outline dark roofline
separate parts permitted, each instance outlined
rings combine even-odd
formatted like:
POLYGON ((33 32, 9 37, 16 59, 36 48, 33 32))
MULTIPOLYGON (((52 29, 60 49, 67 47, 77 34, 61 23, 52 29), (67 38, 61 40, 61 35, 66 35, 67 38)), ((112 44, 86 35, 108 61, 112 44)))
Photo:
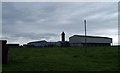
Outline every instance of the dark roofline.
MULTIPOLYGON (((112 39, 112 38, 107 37, 95 36, 85 36, 87 37, 96 38, 101 38, 112 39)), ((70 37, 68 38, 70 38, 74 36, 83 37, 85 37, 84 35, 74 35, 70 37)))
POLYGON ((27 44, 31 43, 35 43, 42 42, 48 42, 45 40, 40 40, 42 41, 36 41, 30 42, 27 44))

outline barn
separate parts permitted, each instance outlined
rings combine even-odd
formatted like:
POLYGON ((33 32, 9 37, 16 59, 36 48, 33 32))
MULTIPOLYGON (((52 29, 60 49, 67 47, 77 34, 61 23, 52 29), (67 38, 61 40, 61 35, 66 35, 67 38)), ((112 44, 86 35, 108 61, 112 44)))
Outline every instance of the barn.
POLYGON ((43 47, 48 46, 47 41, 43 40, 41 41, 36 41, 27 43, 28 46, 32 46, 39 47, 43 47))
POLYGON ((61 46, 61 42, 59 41, 57 42, 48 42, 48 46, 51 47, 57 46, 61 46))
POLYGON ((89 46, 110 46, 112 42, 112 38, 105 37, 95 36, 90 36, 78 35, 74 35, 70 37, 69 40, 70 46, 86 46, 84 45, 89 46))

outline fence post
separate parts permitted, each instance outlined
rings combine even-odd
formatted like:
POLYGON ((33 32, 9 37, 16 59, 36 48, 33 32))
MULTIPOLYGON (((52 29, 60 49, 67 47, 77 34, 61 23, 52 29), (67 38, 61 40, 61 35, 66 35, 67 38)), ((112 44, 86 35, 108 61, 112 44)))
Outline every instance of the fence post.
POLYGON ((8 62, 8 48, 6 44, 7 42, 7 40, 1 40, 0 41, 2 41, 2 64, 7 64, 8 62))

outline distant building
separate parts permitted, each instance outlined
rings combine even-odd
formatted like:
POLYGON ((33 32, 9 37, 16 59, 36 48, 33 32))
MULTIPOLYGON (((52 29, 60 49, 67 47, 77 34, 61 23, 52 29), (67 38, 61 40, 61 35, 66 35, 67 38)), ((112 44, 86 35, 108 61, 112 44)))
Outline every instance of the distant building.
POLYGON ((61 41, 55 42, 48 42, 44 40, 45 41, 38 41, 30 42, 23 46, 28 47, 48 47, 46 46, 50 47, 61 46, 61 41))
POLYGON ((23 44, 22 48, 23 47, 28 47, 28 45, 27 44, 23 44))
POLYGON ((42 41, 38 41, 30 42, 26 45, 28 46, 32 46, 39 47, 43 47, 48 46, 47 41, 43 40, 42 41))
POLYGON ((86 46, 84 45, 91 46, 110 46, 112 42, 112 38, 105 37, 91 36, 86 36, 86 43, 85 40, 85 36, 81 35, 74 35, 70 37, 69 40, 70 46, 86 46))
POLYGON ((20 47, 20 45, 18 44, 7 44, 7 47, 20 47))
POLYGON ((47 42, 49 47, 57 46, 61 46, 61 42, 59 41, 57 42, 47 42))
POLYGON ((59 46, 64 47, 68 47, 69 45, 69 41, 65 41, 65 33, 63 31, 61 34, 61 41, 55 42, 48 42, 44 40, 42 41, 37 41, 26 43, 28 44, 23 46, 28 47, 46 47, 44 46, 48 47, 46 46, 50 47, 59 46))
POLYGON ((61 37, 60 46, 63 47, 68 47, 69 46, 69 42, 67 41, 65 41, 65 33, 63 32, 61 33, 61 37))
POLYGON ((61 47, 69 47, 70 46, 69 41, 63 41, 65 42, 61 42, 61 47))
POLYGON ((69 36, 69 41, 65 41, 65 34, 66 33, 62 32, 61 37, 61 41, 55 42, 48 42, 44 40, 40 41, 36 41, 27 43, 27 45, 23 45, 23 46, 28 47, 56 47, 54 46, 62 47, 77 46, 110 46, 112 42, 112 38, 104 37, 94 36, 90 36, 78 35, 74 35, 70 37, 69 36))

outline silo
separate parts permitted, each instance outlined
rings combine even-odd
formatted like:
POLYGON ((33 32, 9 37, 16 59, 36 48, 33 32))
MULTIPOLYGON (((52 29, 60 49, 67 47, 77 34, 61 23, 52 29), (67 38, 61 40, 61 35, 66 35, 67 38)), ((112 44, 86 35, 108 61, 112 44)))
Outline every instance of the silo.
POLYGON ((62 40, 60 41, 64 42, 65 40, 65 34, 66 33, 62 32, 61 37, 62 40))

